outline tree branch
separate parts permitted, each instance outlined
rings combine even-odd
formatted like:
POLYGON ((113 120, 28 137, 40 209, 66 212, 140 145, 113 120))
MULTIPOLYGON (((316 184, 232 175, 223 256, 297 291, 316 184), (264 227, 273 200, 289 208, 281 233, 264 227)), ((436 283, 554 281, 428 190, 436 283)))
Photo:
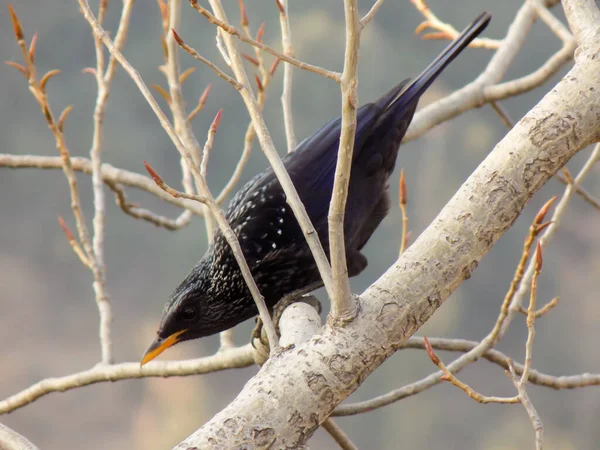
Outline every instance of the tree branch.
POLYGON ((358 14, 358 5, 356 0, 344 0, 345 26, 345 33, 346 37, 344 67, 340 84, 342 99, 341 130, 332 196, 329 208, 328 221, 330 252, 333 280, 333 296, 331 296, 331 316, 333 320, 348 320, 353 318, 357 310, 357 303, 351 295, 348 276, 344 235, 344 220, 353 153, 356 128, 357 124, 356 113, 358 106, 358 77, 357 73, 360 41, 360 18, 358 14))
MULTIPOLYGON (((166 193, 156 185, 150 177, 116 167, 104 162, 101 166, 101 172, 102 178, 105 183, 113 183, 126 186, 133 187, 143 190, 164 201, 172 204, 180 208, 187 209, 199 216, 203 216, 202 205, 192 201, 173 197, 166 193)), ((53 157, 33 155, 16 155, 0 153, 0 167, 17 168, 62 169, 61 157, 53 157)), ((71 157, 71 162, 73 170, 85 173, 90 176, 92 172, 91 160, 81 157, 71 157)))
POLYGON ((47 378, 0 402, 0 414, 8 413, 29 404, 43 396, 53 392, 61 392, 97 383, 137 378, 156 377, 187 376, 214 372, 228 369, 246 367, 254 364, 253 354, 255 350, 248 344, 244 346, 219 352, 211 356, 191 360, 179 361, 153 361, 141 367, 139 362, 131 362, 108 365, 97 365, 90 369, 58 378, 47 378))
MULTIPOLYGON (((479 261, 515 220, 533 194, 577 152, 600 138, 600 98, 596 93, 600 87, 600 39, 584 42, 573 69, 501 141, 449 202, 434 221, 391 268, 361 296, 359 313, 355 320, 339 327, 328 326, 302 346, 288 350, 266 362, 259 373, 249 381, 236 399, 201 428, 181 443, 177 448, 205 447, 209 444, 230 448, 251 443, 259 446, 268 442, 275 447, 302 445, 331 413, 335 406, 351 393, 412 334, 421 326, 462 281, 469 278, 479 261)), ((592 0, 576 2, 589 8, 596 8, 592 0)))
POLYGON ((277 51, 263 43, 246 36, 236 28, 230 25, 227 20, 222 17, 216 10, 214 15, 197 3, 197 0, 190 0, 191 5, 211 23, 216 25, 225 31, 228 35, 237 37, 241 41, 261 49, 285 62, 293 65, 301 69, 312 72, 333 80, 340 83, 340 74, 332 71, 300 61, 277 51))
MULTIPOLYGON (((239 91, 245 104, 250 116, 262 149, 272 167, 277 178, 281 185, 287 200, 301 228, 314 257, 325 287, 330 298, 333 293, 331 268, 317 234, 290 178, 281 159, 277 153, 261 113, 260 107, 252 92, 243 63, 241 56, 237 48, 236 42, 232 34, 225 33, 223 37, 232 63, 232 68, 238 82, 244 87, 239 91)), ((229 26, 226 15, 220 0, 209 0, 220 26, 229 26)), ((193 0, 192 5, 195 9, 202 8, 193 0)))
POLYGON ((8 427, 0 423, 0 448, 3 450, 37 450, 37 447, 24 437, 15 431, 8 427))

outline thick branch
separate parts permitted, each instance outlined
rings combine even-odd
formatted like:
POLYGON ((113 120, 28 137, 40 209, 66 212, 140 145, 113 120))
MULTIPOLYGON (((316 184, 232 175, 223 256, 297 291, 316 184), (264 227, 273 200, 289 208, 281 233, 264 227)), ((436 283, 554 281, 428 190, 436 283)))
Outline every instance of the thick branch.
POLYGON ((600 138, 600 62, 597 58, 600 43, 597 39, 578 55, 577 63, 558 85, 511 130, 470 177, 433 222, 392 267, 361 296, 361 309, 356 319, 342 327, 327 326, 307 343, 269 360, 232 403, 177 447, 181 449, 191 447, 206 448, 209 444, 230 448, 252 443, 259 447, 268 443, 274 447, 301 446, 340 402, 350 394, 411 335, 415 332, 464 280, 469 278, 481 259, 515 220, 533 194, 577 152, 600 138))

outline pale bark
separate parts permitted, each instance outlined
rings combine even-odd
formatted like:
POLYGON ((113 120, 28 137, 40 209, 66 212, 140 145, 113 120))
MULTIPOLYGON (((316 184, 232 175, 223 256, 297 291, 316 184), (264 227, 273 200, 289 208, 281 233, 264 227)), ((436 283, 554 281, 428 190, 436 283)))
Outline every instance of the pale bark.
POLYGON ((235 400, 206 424, 175 448, 181 449, 200 448, 301 448, 340 402, 357 389, 366 378, 430 317, 463 280, 468 279, 483 257, 516 219, 530 198, 576 153, 600 138, 600 13, 592 0, 565 0, 565 9, 579 44, 574 67, 502 140, 469 178, 432 223, 388 271, 361 295, 359 312, 355 320, 342 326, 327 326, 303 345, 289 349, 270 359, 256 376, 249 381, 235 400))

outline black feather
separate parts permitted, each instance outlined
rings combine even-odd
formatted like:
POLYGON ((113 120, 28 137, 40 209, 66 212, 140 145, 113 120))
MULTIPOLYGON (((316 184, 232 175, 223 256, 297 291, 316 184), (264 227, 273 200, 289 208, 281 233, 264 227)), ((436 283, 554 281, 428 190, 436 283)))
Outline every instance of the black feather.
MULTIPOLYGON (((362 106, 357 113, 357 127, 344 225, 348 267, 350 276, 360 273, 367 266, 367 261, 360 251, 389 210, 388 179, 394 168, 400 144, 415 112, 419 98, 449 63, 487 26, 490 17, 486 12, 477 19, 455 40, 413 82, 403 81, 375 102, 362 106)), ((300 228, 286 200, 286 196, 272 170, 268 169, 248 182, 233 198, 225 214, 240 243, 252 273, 268 307, 272 307, 286 294, 309 287, 316 288, 322 284, 316 265, 300 228)), ((221 232, 217 230, 213 242, 204 256, 188 276, 173 293, 165 308, 157 342, 184 330, 176 341, 196 338, 220 332, 256 315, 257 310, 228 244, 221 232)), ((285 166, 327 253, 329 252, 327 217, 331 197, 339 143, 341 119, 330 122, 309 138, 301 142, 295 150, 284 159, 285 166)))

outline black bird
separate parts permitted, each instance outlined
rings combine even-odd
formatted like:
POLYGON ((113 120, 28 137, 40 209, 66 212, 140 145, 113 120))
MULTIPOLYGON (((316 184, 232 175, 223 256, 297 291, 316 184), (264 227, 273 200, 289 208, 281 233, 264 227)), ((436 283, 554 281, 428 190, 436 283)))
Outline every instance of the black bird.
MULTIPOLYGON (((491 16, 485 12, 470 25, 413 81, 405 80, 375 102, 362 106, 357 113, 357 126, 344 226, 349 277, 357 275, 367 266, 367 260, 360 251, 389 210, 388 179, 394 168, 399 146, 412 119, 420 97, 444 69, 489 23, 491 16)), ((239 241, 254 278, 270 309, 285 295, 298 291, 313 290, 323 285, 314 260, 273 170, 269 168, 249 181, 231 200, 226 216, 239 241)), ((207 252, 172 294, 165 307, 157 337, 143 356, 143 365, 177 342, 215 334, 257 315, 257 309, 229 246, 221 232, 217 231, 207 252)), ((341 118, 337 118, 298 145, 283 161, 327 253, 329 249, 327 216, 331 197, 339 143, 341 118)))

